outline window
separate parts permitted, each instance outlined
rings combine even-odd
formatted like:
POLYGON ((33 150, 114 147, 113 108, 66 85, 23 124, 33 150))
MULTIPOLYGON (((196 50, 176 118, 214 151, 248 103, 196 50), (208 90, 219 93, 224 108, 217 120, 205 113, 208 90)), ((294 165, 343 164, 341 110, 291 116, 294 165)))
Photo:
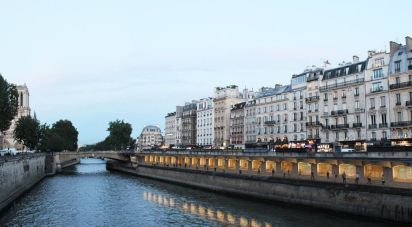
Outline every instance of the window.
POLYGON ((382 113, 381 116, 381 120, 382 124, 386 124, 387 122, 386 118, 387 120, 386 113, 382 113))
POLYGON ((380 67, 384 65, 384 59, 382 58, 379 58, 375 59, 375 62, 374 67, 380 67))
POLYGON ((324 93, 324 100, 327 101, 328 99, 328 94, 326 93, 324 93))
POLYGON ((399 86, 400 82, 400 77, 396 77, 396 84, 398 84, 399 86))
POLYGON ((356 87, 355 90, 355 96, 359 96, 359 87, 356 87))
POLYGON ((374 115, 369 116, 371 117, 371 123, 372 125, 376 125, 376 116, 374 115))
POLYGON ((359 110, 360 107, 359 100, 356 100, 355 103, 355 110, 359 110))
POLYGON ((382 137, 383 139, 387 139, 387 132, 385 131, 382 132, 382 137))
POLYGON ((360 123, 360 115, 356 115, 356 123, 360 123))
POLYGON ((412 99, 412 92, 409 92, 409 100, 411 103, 412 99))
POLYGON ((376 132, 372 132, 372 140, 376 140, 376 132))
POLYGON ((375 98, 370 98, 370 108, 373 109, 375 108, 375 98))
POLYGON ((384 69, 375 69, 377 70, 373 70, 373 79, 379 79, 384 77, 383 70, 384 69))
POLYGON ((400 105, 401 103, 401 98, 400 93, 397 93, 396 96, 396 105, 400 105))
POLYGON ((385 96, 381 96, 381 107, 385 107, 386 105, 386 100, 385 96))
POLYGON ((376 82, 378 83, 373 83, 372 86, 372 92, 378 92, 383 90, 383 86, 382 86, 381 82, 376 82))
POLYGON ((397 112, 397 122, 401 122, 402 120, 402 112, 397 112))
POLYGON ((395 73, 399 73, 400 71, 400 62, 402 61, 396 61, 395 64, 395 73))

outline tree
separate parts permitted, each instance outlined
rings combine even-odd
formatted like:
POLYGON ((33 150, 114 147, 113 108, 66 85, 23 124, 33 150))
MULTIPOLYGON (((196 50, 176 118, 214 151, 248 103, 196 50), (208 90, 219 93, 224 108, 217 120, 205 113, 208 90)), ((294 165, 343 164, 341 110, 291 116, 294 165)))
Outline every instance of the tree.
POLYGON ((132 127, 131 124, 124 122, 125 121, 115 120, 117 121, 109 122, 109 128, 106 130, 110 132, 110 133, 108 138, 106 138, 111 146, 114 150, 122 149, 126 149, 130 144, 132 140, 131 135, 132 131, 132 127))
POLYGON ((50 129, 47 129, 47 126, 44 126, 44 131, 43 131, 45 138, 46 146, 46 150, 51 151, 55 151, 57 152, 66 150, 73 151, 77 150, 78 144, 77 146, 78 140, 78 133, 77 129, 73 126, 72 122, 68 120, 60 120, 54 123, 50 129))
POLYGON ((18 93, 15 85, 11 84, 10 84, 3 78, 1 74, 0 75, 0 132, 3 132, 9 129, 12 120, 13 120, 17 113, 18 107, 18 93))
POLYGON ((35 118, 33 118, 29 115, 30 116, 24 116, 19 119, 16 124, 16 127, 14 131, 14 136, 15 140, 29 148, 30 150, 34 150, 38 146, 40 137, 40 125, 39 121, 35 118))

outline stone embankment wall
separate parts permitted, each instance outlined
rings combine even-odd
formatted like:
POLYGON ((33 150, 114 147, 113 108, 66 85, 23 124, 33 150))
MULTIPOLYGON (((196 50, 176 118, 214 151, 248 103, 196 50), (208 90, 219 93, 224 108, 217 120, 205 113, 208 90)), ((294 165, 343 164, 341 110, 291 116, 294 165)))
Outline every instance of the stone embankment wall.
POLYGON ((46 155, 42 154, 37 154, 33 155, 29 155, 10 157, 2 157, 0 160, 0 212, 6 208, 17 198, 22 194, 27 191, 33 186, 46 176, 45 169, 45 163, 46 155))
POLYGON ((119 164, 109 163, 107 168, 149 178, 181 184, 210 190, 220 192, 248 196, 261 199, 277 201, 294 204, 315 207, 358 215, 387 219, 402 222, 412 223, 412 190, 400 189, 376 188, 369 186, 356 185, 346 186, 342 184, 328 184, 317 182, 270 178, 264 179, 243 175, 204 172, 199 170, 186 170, 147 166, 140 166, 136 168, 126 167, 119 164))

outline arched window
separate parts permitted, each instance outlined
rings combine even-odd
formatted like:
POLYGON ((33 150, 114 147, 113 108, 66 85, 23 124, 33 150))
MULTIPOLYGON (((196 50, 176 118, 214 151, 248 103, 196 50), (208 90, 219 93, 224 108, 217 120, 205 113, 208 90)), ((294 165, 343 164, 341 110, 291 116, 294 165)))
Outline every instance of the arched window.
POLYGON ((20 95, 20 105, 22 108, 23 104, 23 92, 21 92, 20 95))

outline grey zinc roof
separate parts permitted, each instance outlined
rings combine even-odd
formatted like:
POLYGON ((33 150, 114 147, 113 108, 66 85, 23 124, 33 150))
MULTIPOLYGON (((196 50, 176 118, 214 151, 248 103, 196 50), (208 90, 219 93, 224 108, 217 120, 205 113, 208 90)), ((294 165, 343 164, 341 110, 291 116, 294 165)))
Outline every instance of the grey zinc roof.
POLYGON ((290 85, 287 85, 276 88, 267 88, 261 92, 258 93, 256 97, 257 98, 259 98, 271 96, 286 93, 291 92, 292 90, 290 85))

